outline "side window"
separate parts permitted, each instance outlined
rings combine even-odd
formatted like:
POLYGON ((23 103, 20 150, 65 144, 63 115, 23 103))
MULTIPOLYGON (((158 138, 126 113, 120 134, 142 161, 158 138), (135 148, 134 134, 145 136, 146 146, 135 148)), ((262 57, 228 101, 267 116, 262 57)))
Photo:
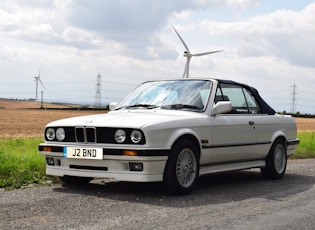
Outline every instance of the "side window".
POLYGON ((254 114, 262 113, 261 112, 260 108, 259 106, 255 99, 252 95, 251 92, 246 89, 244 89, 244 94, 247 102, 249 113, 254 114))
POLYGON ((236 114, 247 114, 260 113, 260 110, 258 105, 255 99, 252 95, 247 89, 242 87, 242 86, 230 84, 220 84, 220 86, 217 90, 216 95, 216 101, 214 102, 221 101, 230 101, 232 105, 232 111, 229 113, 236 114))

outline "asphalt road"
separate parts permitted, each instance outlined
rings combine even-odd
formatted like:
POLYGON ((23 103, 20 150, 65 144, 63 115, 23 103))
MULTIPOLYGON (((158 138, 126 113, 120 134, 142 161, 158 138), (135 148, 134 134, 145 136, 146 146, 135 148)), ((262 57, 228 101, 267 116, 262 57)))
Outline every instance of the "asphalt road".
POLYGON ((142 229, 277 229, 315 229, 315 159, 291 160, 288 163, 287 173, 282 180, 270 181, 263 179, 258 170, 249 170, 218 174, 202 177, 192 194, 185 196, 171 196, 164 193, 160 183, 131 183, 95 181, 85 187, 67 187, 60 185, 30 188, 11 191, 0 190, 0 229, 142 229))

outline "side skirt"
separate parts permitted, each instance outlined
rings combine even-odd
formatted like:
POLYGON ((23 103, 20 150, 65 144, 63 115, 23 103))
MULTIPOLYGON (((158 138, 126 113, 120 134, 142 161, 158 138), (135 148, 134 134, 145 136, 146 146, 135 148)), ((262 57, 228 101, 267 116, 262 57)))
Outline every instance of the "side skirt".
POLYGON ((236 162, 217 164, 200 166, 200 170, 199 174, 202 175, 213 173, 229 171, 244 169, 254 168, 258 168, 265 167, 265 160, 264 159, 260 160, 250 161, 240 162, 236 162))

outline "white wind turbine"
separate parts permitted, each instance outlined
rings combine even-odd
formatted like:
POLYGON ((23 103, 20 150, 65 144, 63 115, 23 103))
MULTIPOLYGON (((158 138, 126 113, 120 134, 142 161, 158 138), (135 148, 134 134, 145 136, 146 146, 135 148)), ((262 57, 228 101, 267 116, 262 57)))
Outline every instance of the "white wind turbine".
POLYGON ((45 90, 46 90, 46 89, 42 82, 40 78, 40 68, 39 71, 38 76, 33 77, 36 79, 34 80, 36 83, 36 90, 35 99, 35 103, 39 102, 38 101, 38 82, 40 82, 40 83, 45 90))
POLYGON ((187 59, 183 76, 183 78, 189 78, 189 67, 190 61, 193 56, 201 56, 215 53, 224 51, 222 50, 206 52, 202 53, 192 54, 182 38, 176 30, 174 26, 172 26, 174 30, 178 36, 182 43, 186 49, 186 51, 184 51, 184 57, 187 57, 187 59))

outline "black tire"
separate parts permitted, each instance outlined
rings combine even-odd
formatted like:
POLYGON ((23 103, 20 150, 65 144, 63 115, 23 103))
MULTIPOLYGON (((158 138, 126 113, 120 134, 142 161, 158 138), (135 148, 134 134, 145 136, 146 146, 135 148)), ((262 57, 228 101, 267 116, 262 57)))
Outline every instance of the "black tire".
POLYGON ((60 177, 60 179, 64 184, 69 185, 85 185, 89 183, 93 178, 89 177, 84 177, 68 176, 62 176, 64 177, 60 177))
POLYGON ((184 195, 190 193, 193 189, 197 182, 199 175, 199 159, 196 148, 193 143, 187 140, 184 140, 177 143, 173 146, 171 154, 167 162, 166 167, 164 173, 164 178, 163 180, 167 191, 173 194, 180 195, 184 195))
POLYGON ((283 140, 279 139, 277 139, 273 144, 268 155, 266 159, 266 166, 263 168, 261 168, 261 172, 264 177, 268 179, 278 179, 282 178, 286 170, 287 162, 287 156, 285 144, 283 140))

